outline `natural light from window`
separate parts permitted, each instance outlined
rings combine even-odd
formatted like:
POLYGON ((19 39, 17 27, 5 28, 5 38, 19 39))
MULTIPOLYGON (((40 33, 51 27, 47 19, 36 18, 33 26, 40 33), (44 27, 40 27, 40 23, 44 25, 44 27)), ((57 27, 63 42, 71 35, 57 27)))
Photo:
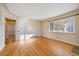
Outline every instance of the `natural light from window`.
POLYGON ((32 34, 26 34, 24 35, 20 35, 20 40, 25 40, 29 39, 34 35, 32 34))
POLYGON ((61 32, 70 33, 74 33, 74 22, 73 17, 68 17, 68 18, 57 20, 53 21, 49 23, 50 27, 49 25, 49 31, 52 32, 61 32))
MULTIPOLYGON (((20 38, 19 44, 20 42, 20 45, 26 44, 24 43, 26 40, 30 40, 33 36, 33 34, 24 34, 26 35, 22 34, 24 35, 20 35, 19 39, 20 38)), ((32 40, 28 42, 34 41, 32 40)))

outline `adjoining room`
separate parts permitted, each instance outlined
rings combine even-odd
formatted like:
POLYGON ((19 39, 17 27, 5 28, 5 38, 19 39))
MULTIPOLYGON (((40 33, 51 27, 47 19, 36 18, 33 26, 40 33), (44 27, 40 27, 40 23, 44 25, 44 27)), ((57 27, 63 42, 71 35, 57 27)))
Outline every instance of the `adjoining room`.
POLYGON ((79 3, 0 3, 0 56, 79 56, 79 3))

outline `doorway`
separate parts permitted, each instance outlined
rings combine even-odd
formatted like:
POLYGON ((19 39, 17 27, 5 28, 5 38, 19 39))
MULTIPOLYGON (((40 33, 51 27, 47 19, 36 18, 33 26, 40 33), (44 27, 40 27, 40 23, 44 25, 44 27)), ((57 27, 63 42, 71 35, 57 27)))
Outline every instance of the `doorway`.
POLYGON ((5 17, 5 44, 11 43, 15 41, 15 37, 16 29, 16 20, 14 19, 12 19, 5 17))

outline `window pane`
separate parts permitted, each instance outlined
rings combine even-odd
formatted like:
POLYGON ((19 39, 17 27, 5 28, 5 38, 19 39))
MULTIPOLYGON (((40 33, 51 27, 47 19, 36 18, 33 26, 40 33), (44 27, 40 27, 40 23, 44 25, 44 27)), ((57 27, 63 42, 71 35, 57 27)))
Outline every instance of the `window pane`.
POLYGON ((65 23, 65 32, 73 32, 73 19, 71 18, 66 18, 65 23))
POLYGON ((64 30, 64 20, 56 20, 58 21, 54 21, 54 26, 53 31, 58 32, 63 32, 64 30))
POLYGON ((73 32, 73 17, 69 17, 64 19, 54 21, 50 23, 50 31, 57 32, 73 32))

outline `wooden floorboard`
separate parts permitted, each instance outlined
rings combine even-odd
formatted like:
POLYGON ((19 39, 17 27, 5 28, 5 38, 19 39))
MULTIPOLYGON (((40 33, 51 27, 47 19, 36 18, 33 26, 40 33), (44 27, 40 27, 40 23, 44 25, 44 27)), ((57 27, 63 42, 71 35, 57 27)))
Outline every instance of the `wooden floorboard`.
POLYGON ((32 38, 24 40, 12 42, 7 44, 4 49, 0 52, 0 56, 75 56, 79 55, 79 53, 78 55, 75 51, 74 53, 74 48, 76 48, 76 46, 62 42, 61 42, 51 39, 43 37, 38 37, 36 38, 32 38))

